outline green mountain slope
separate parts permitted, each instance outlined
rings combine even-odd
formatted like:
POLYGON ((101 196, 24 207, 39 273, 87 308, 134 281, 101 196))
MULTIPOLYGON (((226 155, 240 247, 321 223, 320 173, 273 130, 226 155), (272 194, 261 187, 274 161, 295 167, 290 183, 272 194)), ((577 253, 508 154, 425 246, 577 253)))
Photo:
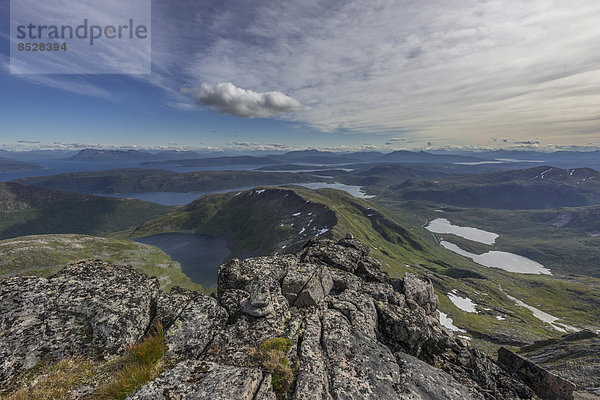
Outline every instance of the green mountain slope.
POLYGON ((106 238, 92 236, 69 234, 43 235, 25 236, 0 241, 0 279, 14 275, 24 275, 47 276, 61 269, 68 263, 84 259, 99 259, 117 264, 127 264, 148 275, 158 277, 162 287, 167 290, 175 285, 195 290, 200 290, 201 286, 192 282, 181 270, 179 263, 172 261, 168 255, 156 247, 124 239, 106 238))
POLYGON ((104 234, 123 230, 136 226, 149 219, 157 217, 171 211, 173 208, 136 200, 129 200, 94 196, 25 186, 14 183, 0 183, 0 239, 33 234, 57 233, 104 234))
POLYGON ((312 190, 295 187, 281 188, 257 188, 253 190, 206 196, 175 212, 144 224, 133 232, 132 236, 143 236, 157 233, 182 231, 212 234, 227 238, 233 257, 272 254, 296 249, 316 233, 326 237, 338 238, 350 233, 370 246, 372 254, 392 276, 401 276, 408 271, 428 276, 434 283, 442 305, 442 311, 454 319, 454 324, 467 332, 479 346, 518 345, 549 337, 559 337, 562 333, 556 327, 537 318, 530 309, 518 305, 508 295, 558 318, 557 322, 581 328, 599 328, 600 309, 596 292, 600 291, 600 280, 586 277, 559 275, 547 276, 516 274, 480 266, 441 247, 435 237, 423 228, 423 220, 418 213, 392 212, 370 201, 354 198, 345 192, 329 189, 312 190), (460 297, 472 299, 476 305, 476 312, 467 312, 457 307, 450 299, 454 293, 460 297))
POLYGON ((156 233, 175 231, 195 232, 220 236, 227 238, 233 256, 242 257, 295 251, 307 240, 315 236, 339 238, 351 233, 373 245, 381 256, 392 259, 396 256, 400 255, 422 261, 423 244, 407 230, 386 217, 372 204, 352 196, 345 192, 331 189, 312 190, 300 187, 288 187, 286 188, 257 188, 247 191, 208 195, 191 203, 180 210, 144 224, 134 231, 134 236, 143 236, 156 233))

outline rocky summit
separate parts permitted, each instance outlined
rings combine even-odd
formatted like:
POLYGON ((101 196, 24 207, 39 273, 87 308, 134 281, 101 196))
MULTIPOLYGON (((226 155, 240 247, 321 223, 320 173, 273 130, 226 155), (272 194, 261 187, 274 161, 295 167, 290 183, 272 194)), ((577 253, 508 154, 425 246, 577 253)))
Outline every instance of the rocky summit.
MULTIPOLYGON (((164 368, 160 374, 129 395, 130 400, 171 399, 461 399, 527 399, 536 397, 566 399, 571 398, 574 387, 540 367, 528 364, 529 375, 523 376, 523 368, 511 368, 526 362, 503 349, 504 367, 439 324, 437 311, 438 299, 428 278, 408 273, 402 279, 390 278, 369 254, 368 247, 358 240, 348 238, 337 241, 311 239, 298 254, 231 260, 219 268, 217 291, 210 296, 175 287, 168 294, 160 290, 159 282, 126 266, 117 266, 98 261, 84 261, 72 264, 48 278, 30 277, 11 277, 0 282, 0 387, 9 387, 18 376, 32 369, 42 360, 77 356, 108 360, 119 356, 144 337, 158 320, 163 324, 166 349, 164 368), (552 386, 539 390, 539 382, 552 382, 552 386), (536 385, 531 385, 533 372, 536 385)), ((70 398, 85 398, 91 391, 80 390, 70 398)))

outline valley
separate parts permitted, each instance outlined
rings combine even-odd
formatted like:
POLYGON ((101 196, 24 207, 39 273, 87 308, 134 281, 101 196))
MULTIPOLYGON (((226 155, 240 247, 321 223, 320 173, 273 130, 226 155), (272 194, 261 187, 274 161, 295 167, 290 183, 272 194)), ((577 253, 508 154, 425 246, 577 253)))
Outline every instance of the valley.
MULTIPOLYGON (((433 284, 440 303, 439 320, 456 335, 491 354, 501 346, 517 349, 541 340, 558 340, 562 335, 583 330, 599 331, 600 309, 599 218, 600 174, 593 169, 563 169, 545 166, 507 171, 504 164, 473 165, 416 162, 412 165, 360 163, 342 166, 283 164, 291 159, 357 161, 313 153, 276 159, 278 163, 255 170, 207 170, 183 172, 145 168, 104 169, 25 178, 0 184, 0 251, 3 276, 27 274, 47 276, 70 261, 92 258, 133 265, 136 269, 159 278, 165 290, 175 285, 202 291, 214 291, 218 267, 229 259, 298 253, 308 241, 354 237, 369 246, 371 254, 391 277, 401 278, 408 272, 428 277, 433 284), (464 174, 476 168, 480 173, 464 174)), ((151 165, 184 165, 180 160, 150 161, 151 165)), ((207 166, 218 161, 197 159, 197 165, 207 166)), ((195 162, 184 160, 188 168, 195 162)))

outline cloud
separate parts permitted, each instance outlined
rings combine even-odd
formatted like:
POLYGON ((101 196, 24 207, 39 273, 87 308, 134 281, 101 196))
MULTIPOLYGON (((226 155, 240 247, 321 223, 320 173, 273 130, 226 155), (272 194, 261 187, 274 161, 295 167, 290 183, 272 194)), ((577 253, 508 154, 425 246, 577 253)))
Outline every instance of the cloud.
POLYGON ((521 145, 536 145, 541 143, 540 139, 538 138, 536 138, 531 140, 515 141, 514 144, 521 145))
POLYGON ((296 100, 279 91, 261 92, 257 92, 236 87, 231 83, 219 83, 213 86, 205 83, 198 88, 194 89, 184 89, 184 92, 191 92, 196 102, 223 113, 246 118, 265 118, 298 111, 301 109, 300 103, 296 100))
POLYGON ((407 138, 401 137, 393 137, 388 139, 388 142, 404 142, 408 140, 407 138))

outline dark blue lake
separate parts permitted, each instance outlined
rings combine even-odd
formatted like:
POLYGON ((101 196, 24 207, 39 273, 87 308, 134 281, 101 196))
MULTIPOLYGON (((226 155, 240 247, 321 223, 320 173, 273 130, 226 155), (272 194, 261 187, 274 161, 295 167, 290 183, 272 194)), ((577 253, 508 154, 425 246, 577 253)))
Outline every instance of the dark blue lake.
POLYGON ((217 271, 219 267, 230 252, 226 245, 225 240, 208 235, 177 233, 165 233, 156 235, 138 238, 135 241, 156 246, 169 255, 171 259, 180 263, 183 272, 195 283, 199 283, 205 288, 212 288, 216 287, 217 281, 217 271))

